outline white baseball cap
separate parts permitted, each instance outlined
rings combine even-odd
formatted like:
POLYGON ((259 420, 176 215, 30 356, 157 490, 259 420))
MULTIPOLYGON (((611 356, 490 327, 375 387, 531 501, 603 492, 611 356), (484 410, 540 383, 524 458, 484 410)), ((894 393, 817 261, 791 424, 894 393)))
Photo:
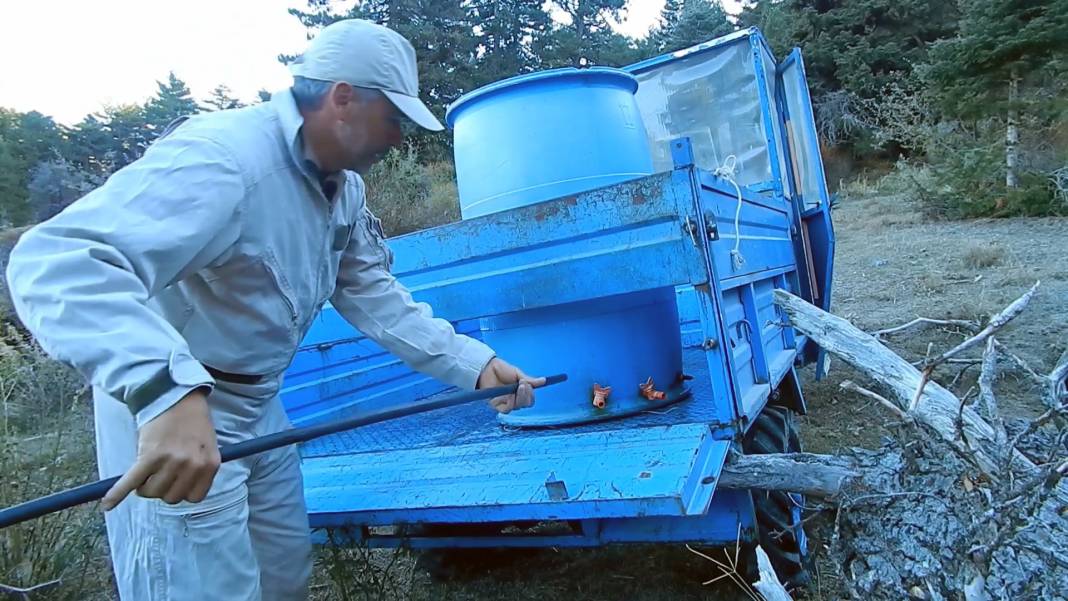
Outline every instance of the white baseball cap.
POLYGON ((310 42, 304 53, 289 65, 290 72, 295 76, 322 81, 347 83, 354 86, 377 89, 384 93, 396 107, 415 123, 428 130, 441 131, 443 126, 418 96, 418 72, 414 48, 404 37, 389 28, 362 19, 345 19, 327 26, 310 42))

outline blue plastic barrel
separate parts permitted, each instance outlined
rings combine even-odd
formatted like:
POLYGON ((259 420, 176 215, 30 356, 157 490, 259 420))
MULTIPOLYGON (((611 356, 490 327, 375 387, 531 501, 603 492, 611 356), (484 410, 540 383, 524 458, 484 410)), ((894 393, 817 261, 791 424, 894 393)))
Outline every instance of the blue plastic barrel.
POLYGON ((567 68, 534 73, 493 83, 463 96, 449 107, 445 120, 454 131, 454 151, 462 217, 471 218, 610 185, 651 174, 654 170, 644 127, 634 96, 638 84, 634 77, 621 70, 606 68, 575 69, 567 68))
MULTIPOLYGON (((579 193, 649 175, 653 172, 647 138, 634 95, 638 83, 629 73, 609 68, 574 69, 568 68, 530 74, 494 83, 464 96, 451 106, 445 119, 454 130, 454 150, 462 218, 468 219, 579 193)), ((479 320, 484 340, 501 356, 532 374, 567 372, 569 381, 537 392, 535 406, 499 417, 504 424, 519 426, 561 426, 624 416, 671 403, 686 395, 681 376, 681 346, 678 312, 672 287, 497 315, 479 320), (611 388, 602 406, 594 390, 611 388), (660 395, 641 390, 648 381, 660 395)), ((598 274, 590 273, 583 285, 595 285, 598 274)))

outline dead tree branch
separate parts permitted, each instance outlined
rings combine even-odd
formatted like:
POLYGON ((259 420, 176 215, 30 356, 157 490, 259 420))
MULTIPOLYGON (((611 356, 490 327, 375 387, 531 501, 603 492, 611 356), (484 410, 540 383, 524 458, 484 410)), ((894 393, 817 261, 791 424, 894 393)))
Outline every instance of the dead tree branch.
POLYGON ((994 429, 995 435, 995 441, 999 447, 1004 447, 1008 437, 1003 420, 1001 416, 993 390, 993 386, 996 376, 996 355, 994 343, 996 339, 989 337, 983 354, 982 367, 978 382, 980 390, 980 402, 985 412, 988 420, 994 429))
MULTIPOLYGON (((775 302, 785 310, 793 327, 827 350, 864 372, 896 396, 899 409, 910 402, 916 389, 920 391, 915 407, 908 412, 914 419, 927 425, 956 450, 971 459, 984 474, 993 481, 997 481, 1001 472, 999 459, 1006 451, 1000 450, 994 428, 969 407, 961 407, 960 399, 935 382, 920 386, 926 379, 918 370, 873 337, 861 331, 847 321, 830 314, 783 290, 775 290, 775 302), (959 410, 964 441, 958 437, 955 421, 959 410)), ((1034 288, 996 317, 984 331, 983 341, 1021 311, 1034 292, 1034 288)), ((1015 450, 1009 450, 1009 459, 1013 468, 1025 477, 1036 474, 1039 470, 1026 456, 1015 450)), ((1060 503, 1068 503, 1068 488, 1061 482, 1054 491, 1060 503)), ((948 358, 952 353, 944 353, 941 357, 948 358)))
POLYGON ((924 388, 927 384, 935 368, 952 357, 966 350, 983 342, 1007 324, 1024 310, 1037 290, 1040 282, 1036 282, 1030 290, 1022 296, 1014 301, 999 313, 993 316, 985 328, 977 334, 933 359, 928 359, 922 364, 923 370, 915 392, 909 405, 909 412, 913 411, 923 395, 924 388))
POLYGON ((842 389, 852 391, 869 398, 875 400, 892 412, 902 421, 909 422, 913 421, 911 417, 895 404, 884 397, 874 392, 860 386, 849 380, 845 380, 838 385, 842 389))
POLYGON ((1044 394, 1047 405, 1051 407, 1055 407, 1059 406, 1068 400, 1068 393, 1066 379, 1068 376, 1068 349, 1066 349, 1059 358, 1058 363, 1047 378, 1047 389, 1044 394))
POLYGON ((891 328, 875 331, 872 335, 879 338, 908 329, 921 324, 936 325, 944 325, 961 327, 973 332, 979 329, 976 322, 968 320, 948 319, 943 320, 920 317, 905 324, 891 328))
POLYGON ((1042 384, 1046 383, 1046 378, 1035 371, 1021 358, 1007 349, 1000 341, 995 340, 994 344, 997 351, 1009 359, 1022 371, 1037 383, 1042 384))
POLYGON ((990 321, 982 331, 927 363, 924 368, 929 368, 972 347, 982 343, 1020 314, 1026 308, 1041 282, 1036 282, 1027 293, 1014 301, 999 313, 992 317, 990 321))
POLYGON ((770 559, 764 550, 758 545, 756 548, 756 553, 758 568, 759 580, 752 585, 766 601, 791 601, 791 597, 779 581, 771 564, 770 559))
POLYGON ((861 468, 853 461, 846 457, 805 453, 792 453, 788 454, 736 455, 724 466, 717 483, 717 488, 738 490, 743 489, 776 490, 800 493, 812 497, 831 499, 837 497, 844 491, 862 487, 859 483, 863 474, 861 468))

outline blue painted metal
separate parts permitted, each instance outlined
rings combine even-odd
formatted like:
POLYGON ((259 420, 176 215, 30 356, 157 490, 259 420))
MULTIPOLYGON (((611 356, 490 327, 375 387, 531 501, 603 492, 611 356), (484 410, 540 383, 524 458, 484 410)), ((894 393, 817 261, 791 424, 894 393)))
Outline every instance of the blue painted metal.
MULTIPOLYGON (((689 393, 683 382, 678 312, 673 288, 665 287, 646 291, 483 318, 481 324, 484 339, 498 352, 531 373, 550 373, 554 365, 567 365, 569 381, 540 394, 536 407, 499 416, 501 423, 517 426, 554 426, 612 419, 658 408, 683 399, 689 393), (647 379, 666 393, 663 399, 651 400, 642 396, 640 386, 647 379), (594 387, 607 387, 613 389, 604 406, 594 405, 594 387)), ((597 286, 596 276, 583 284, 597 286)))
MULTIPOLYGON (((801 243, 799 267, 806 280, 801 289, 807 293, 803 297, 826 310, 830 310, 831 290, 835 241, 830 212, 830 202, 808 88, 801 51, 796 47, 777 68, 780 91, 779 102, 785 117, 782 129, 787 136, 794 177, 790 179, 799 216, 795 221, 801 243)), ((817 378, 823 373, 823 364, 826 358, 823 350, 811 343, 804 348, 805 358, 810 361, 818 360, 817 378)))
POLYGON ((600 67, 587 69, 565 68, 518 76, 485 86, 460 98, 449 107, 445 120, 454 130, 454 149, 461 213, 465 219, 618 183, 653 173, 642 120, 633 96, 638 84, 632 76, 621 70, 600 67))
MULTIPOLYGON (((638 81, 624 71, 602 68, 581 70, 568 68, 526 75, 491 84, 465 96, 451 106, 446 120, 455 128, 455 160, 458 172, 461 213, 466 220, 652 174, 652 163, 644 127, 634 97, 638 81)), ((569 381, 544 392, 534 408, 499 416, 500 422, 512 426, 547 427, 617 418, 679 401, 689 394, 681 377, 681 351, 674 291, 669 287, 619 295, 606 295, 600 291, 601 275, 588 272, 555 275, 572 287, 588 287, 597 292, 595 300, 565 303, 484 317, 480 320, 483 340, 503 356, 535 373, 548 372, 552 363, 567 362, 569 381), (643 383, 663 392, 662 398, 649 398, 640 391, 643 383), (594 392, 599 390, 611 390, 607 398, 594 392)))
POLYGON ((417 513, 421 522, 441 523, 631 517, 638 513, 650 516, 704 515, 730 443, 713 439, 708 428, 700 423, 683 425, 575 433, 544 432, 541 436, 509 437, 496 440, 441 447, 391 450, 363 454, 305 457, 302 466, 306 481, 307 505, 314 508, 312 526, 344 525, 357 513, 363 525, 396 524, 417 513), (565 500, 553 500, 549 477, 564 484, 568 494, 565 500), (548 470, 545 457, 553 460, 548 470), (460 462, 466 469, 455 469, 460 462))
MULTIPOLYGON (((745 47, 755 85, 752 101, 761 107, 761 126, 772 177, 761 185, 742 186, 741 208, 734 186, 698 164, 700 155, 686 139, 669 142, 670 171, 477 217, 393 239, 396 275, 422 300, 463 331, 480 336, 479 324, 510 324, 507 315, 549 313, 563 305, 610 306, 611 300, 671 290, 678 313, 672 328, 693 395, 667 409, 641 411, 625 419, 549 429, 512 428, 498 424, 489 408, 474 406, 410 417, 317 440, 302 446, 310 522, 347 541, 377 546, 589 546, 620 542, 678 541, 725 544, 754 538, 753 505, 747 492, 713 490, 724 456, 770 399, 804 412, 804 401, 794 370, 809 342, 793 330, 771 300, 776 287, 828 303, 833 246, 828 201, 806 207, 797 174, 796 144, 817 152, 808 95, 787 97, 783 77, 804 86, 799 54, 793 54, 770 76, 771 54, 756 30, 745 30, 679 54, 662 57, 627 68, 640 76, 698 56, 723 57, 722 49, 745 47), (423 535, 411 525, 444 523, 472 529, 440 537, 423 535), (745 261, 730 260, 736 248, 745 261)), ((443 387, 411 372, 345 325, 327 305, 287 374, 283 400, 295 422, 329 419, 363 403, 397 402, 442 392, 443 387)), ((572 356, 549 344, 536 344, 518 363, 541 360, 542 371, 571 371, 572 356)), ((613 348, 629 346, 613 338, 613 348)))

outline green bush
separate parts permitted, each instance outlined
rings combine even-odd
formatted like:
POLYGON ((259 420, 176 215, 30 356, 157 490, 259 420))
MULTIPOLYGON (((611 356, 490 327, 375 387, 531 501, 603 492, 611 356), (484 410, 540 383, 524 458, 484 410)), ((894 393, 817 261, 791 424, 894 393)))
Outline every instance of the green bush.
MULTIPOLYGON (((82 380, 73 370, 51 360, 38 349, 21 341, 21 335, 7 326, 0 344, 0 506, 10 506, 94 479, 96 471, 92 447, 91 419, 82 380)), ((26 588, 43 585, 29 597, 35 600, 107 599, 111 597, 110 571, 106 556, 102 513, 93 505, 87 505, 0 530, 0 583, 9 587, 26 588)))
POLYGON ((451 162, 421 163, 418 152, 412 145, 402 150, 393 150, 367 174, 365 179, 367 187, 367 200, 372 212, 382 220, 387 236, 395 236, 455 221, 460 217, 454 170, 451 162))
POLYGON ((1062 214, 1068 207, 1060 199, 1050 174, 1033 165, 1024 165, 1017 169, 1018 187, 1011 189, 1006 186, 1005 152, 997 126, 987 128, 974 136, 949 127, 942 130, 936 143, 930 144, 924 162, 899 160, 893 171, 882 178, 877 187, 883 194, 902 194, 916 200, 928 217, 939 219, 963 219, 988 217, 1041 216, 1062 214))

